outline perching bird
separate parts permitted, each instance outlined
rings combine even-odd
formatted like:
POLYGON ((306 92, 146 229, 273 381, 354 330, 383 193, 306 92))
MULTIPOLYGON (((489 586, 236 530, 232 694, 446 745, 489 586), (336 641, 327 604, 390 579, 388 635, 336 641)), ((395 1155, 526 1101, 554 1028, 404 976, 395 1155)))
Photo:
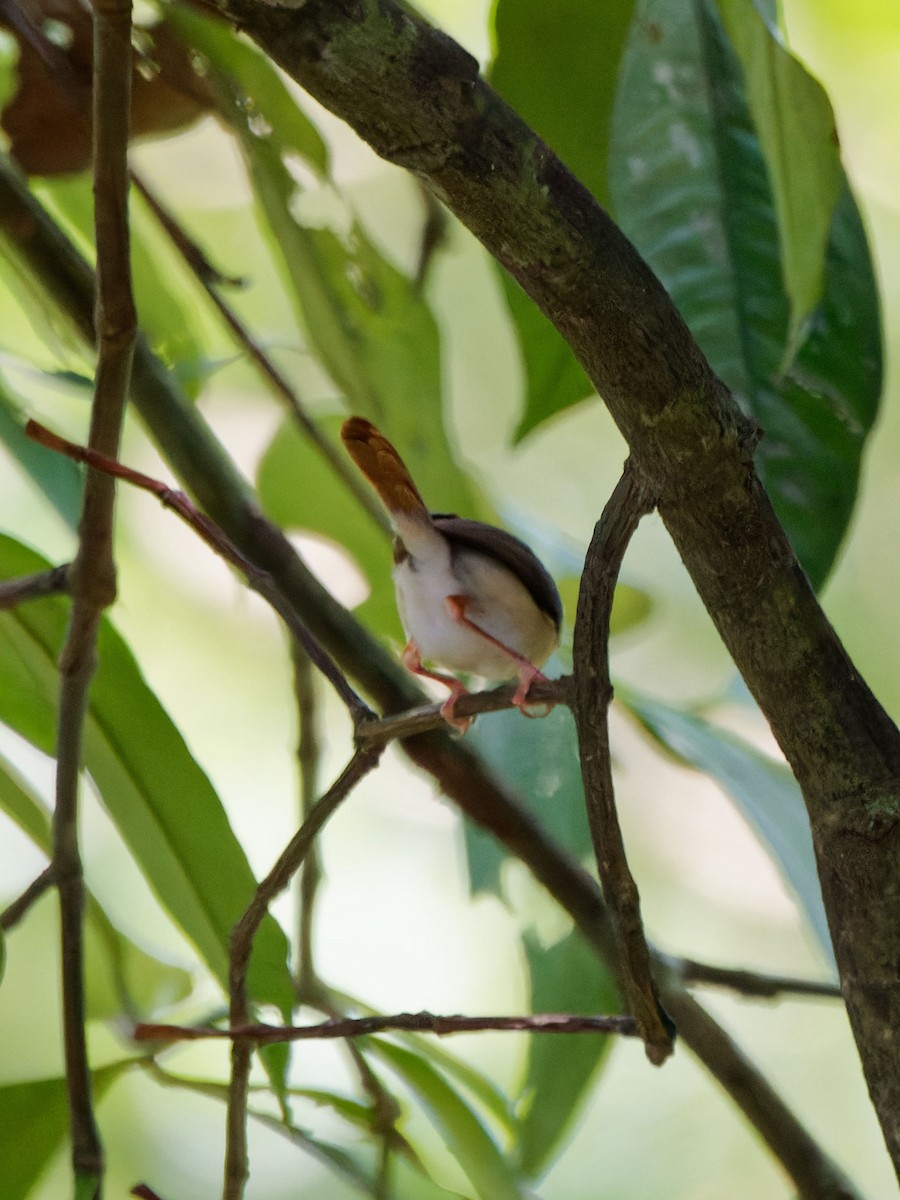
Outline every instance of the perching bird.
POLYGON ((519 683, 512 702, 524 711, 532 680, 544 678, 539 669, 558 644, 562 613, 560 597, 552 578, 528 546, 507 532, 487 524, 453 515, 431 514, 397 451, 369 421, 353 416, 342 425, 341 435, 347 450, 383 500, 396 531, 393 572, 398 608, 408 642, 401 657, 410 672, 440 681, 452 690, 440 711, 448 722, 464 731, 471 721, 454 716, 455 703, 467 691, 459 680, 425 668, 424 662, 498 681, 518 675, 519 683))

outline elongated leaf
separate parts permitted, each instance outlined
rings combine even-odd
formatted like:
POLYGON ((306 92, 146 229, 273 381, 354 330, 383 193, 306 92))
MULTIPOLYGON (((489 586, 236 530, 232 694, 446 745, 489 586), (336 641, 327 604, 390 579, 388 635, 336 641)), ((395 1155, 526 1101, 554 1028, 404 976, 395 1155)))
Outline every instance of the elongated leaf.
POLYGON ((523 1195, 514 1172, 473 1109, 440 1072, 424 1059, 410 1050, 381 1039, 367 1039, 367 1043, 403 1080, 413 1092, 482 1200, 520 1200, 523 1195))
MULTIPOLYGON (((186 276, 155 221, 141 204, 135 203, 130 211, 130 240, 135 298, 143 329, 149 336, 157 353, 172 367, 177 366, 184 386, 194 392, 208 371, 203 336, 197 314, 206 299, 198 284, 186 276)), ((93 258, 94 220, 91 178, 86 173, 42 181, 37 191, 67 226, 89 258, 93 258)))
MULTIPOLYGON (((527 720, 517 711, 507 711, 480 718, 467 737, 486 761, 493 772, 523 798, 549 833, 578 858, 590 852, 591 844, 585 813, 574 723, 568 708, 557 707, 541 720, 527 720)), ((473 893, 485 890, 502 896, 499 872, 507 853, 491 837, 467 822, 465 826, 466 846, 470 883, 473 893)))
MULTIPOLYGON (((86 899, 85 916, 87 932, 87 1004, 89 1019, 111 1018, 124 1012, 135 1017, 174 1003, 190 994, 193 982, 188 972, 159 960, 142 949, 116 929, 102 907, 88 890, 86 899)), ((51 854, 51 813, 10 763, 0 756, 0 806, 49 858, 51 854)))
POLYGON ((682 762, 708 774, 730 796, 769 853, 796 898, 821 947, 827 962, 834 967, 833 951, 819 883, 810 828, 800 790, 788 768, 739 739, 699 718, 629 691, 625 694, 616 692, 649 733, 682 762))
POLYGON ((256 74, 246 71, 246 54, 253 53, 222 25, 180 8, 173 16, 184 37, 209 59, 208 77, 220 96, 221 112, 241 147, 272 250, 312 348, 353 410, 377 420, 396 444, 415 477, 428 481, 428 503, 436 510, 474 514, 479 499, 464 473, 456 466, 443 427, 438 333, 436 323, 417 286, 382 256, 355 221, 345 238, 327 229, 308 229, 296 218, 295 205, 301 184, 288 165, 298 152, 297 140, 287 128, 283 106, 267 106, 267 95, 254 92, 256 74))
MULTIPOLYGON (((601 5, 592 0, 562 0, 550 5, 540 0, 496 0, 494 23, 496 57, 489 73, 493 86, 549 145, 603 205, 608 205, 608 153, 617 71, 634 8, 634 0, 617 0, 601 5)), ((523 355, 527 383, 525 409, 516 434, 520 439, 547 418, 592 394, 592 387, 562 336, 505 272, 500 274, 523 355)))
MULTIPOLYGON (((823 296, 799 333, 792 328, 791 304, 784 287, 776 207, 759 141, 748 106, 741 67, 724 34, 711 0, 641 0, 621 73, 611 153, 611 184, 617 218, 660 276, 717 371, 766 432, 757 455, 762 478, 803 565, 816 587, 824 583, 854 507, 862 447, 876 415, 881 379, 878 303, 869 254, 858 214, 845 185, 835 209, 825 254, 823 296)), ((824 136, 819 118, 802 126, 807 137, 824 136)), ((810 279, 809 253, 804 251, 804 275, 810 279)))
MULTIPOLYGON (((67 1132, 69 1119, 66 1080, 61 1078, 28 1081, 0 1087, 0 1161, 3 1165, 3 1200, 26 1200, 34 1185, 59 1151, 67 1132)), ((94 1072, 92 1078, 95 1099, 101 1099, 115 1080, 130 1064, 116 1064, 94 1072)))
POLYGON ((779 236, 783 283, 790 305, 788 357, 800 338, 805 321, 819 303, 823 292, 826 254, 835 208, 844 183, 833 112, 824 91, 773 34, 751 0, 717 0, 720 16, 743 69, 747 98, 771 183, 779 236))
MULTIPOLYGON (((527 1069, 522 1094, 525 1110, 517 1137, 521 1169, 531 1177, 540 1173, 576 1117, 596 1068, 610 1051, 614 1039, 606 1035, 571 1035, 531 1034, 529 1040, 527 1069)), ((620 1002, 614 981, 578 932, 573 931, 556 944, 546 949, 533 936, 525 935, 524 944, 531 978, 531 1008, 533 1012, 566 1012, 601 1015, 620 1012, 620 1002)))
MULTIPOLYGON (((99 668, 93 684, 84 741, 84 762, 130 851, 164 906, 194 943, 216 979, 227 985, 229 932, 255 892, 255 882, 246 859, 209 780, 191 756, 182 738, 143 679, 128 649, 109 622, 104 622, 99 637, 99 668)), ((67 604, 52 596, 0 615, 0 718, 49 755, 53 752, 58 681, 56 663, 66 629, 67 604)), ((287 940, 274 919, 267 918, 258 936, 251 965, 250 986, 253 997, 289 1013, 294 994, 287 966, 287 940)), ((34 552, 8 538, 0 537, 0 577, 11 578, 45 569, 49 565, 34 552)))

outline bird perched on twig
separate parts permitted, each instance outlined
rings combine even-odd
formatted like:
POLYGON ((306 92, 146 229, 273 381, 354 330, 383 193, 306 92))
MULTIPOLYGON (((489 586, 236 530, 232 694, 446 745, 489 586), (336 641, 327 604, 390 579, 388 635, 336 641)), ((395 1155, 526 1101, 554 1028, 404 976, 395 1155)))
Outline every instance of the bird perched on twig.
POLYGON ((382 499, 396 531, 393 572, 399 613, 408 641, 401 657, 410 672, 443 682, 451 691, 440 712, 452 726, 465 731, 472 720, 454 716, 454 706, 466 689, 458 679, 426 668, 424 662, 498 681, 519 676, 513 704, 525 712, 531 681, 544 678, 539 669, 558 644, 562 614, 560 597, 552 578, 530 548, 510 533, 484 523, 452 515, 431 513, 395 448, 368 420, 351 416, 340 430, 346 449, 382 499))

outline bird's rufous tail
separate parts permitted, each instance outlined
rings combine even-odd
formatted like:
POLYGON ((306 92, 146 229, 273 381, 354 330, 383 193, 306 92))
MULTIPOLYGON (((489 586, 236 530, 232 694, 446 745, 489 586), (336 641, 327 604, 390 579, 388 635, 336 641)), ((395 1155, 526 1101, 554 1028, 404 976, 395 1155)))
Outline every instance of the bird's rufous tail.
POLYGON ((373 424, 361 417, 351 417, 344 422, 341 429, 341 437, 347 450, 359 468, 376 490, 390 513, 431 520, 429 511, 405 465, 394 447, 373 424))

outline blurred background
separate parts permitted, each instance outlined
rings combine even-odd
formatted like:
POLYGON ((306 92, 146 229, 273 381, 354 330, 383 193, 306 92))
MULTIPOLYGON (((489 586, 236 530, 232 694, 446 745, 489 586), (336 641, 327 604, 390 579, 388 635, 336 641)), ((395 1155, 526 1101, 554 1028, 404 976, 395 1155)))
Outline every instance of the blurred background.
MULTIPOLYGON (((460 821, 429 785, 389 752, 385 766, 363 784, 330 824, 322 843, 326 884, 319 906, 316 947, 320 972, 329 982, 385 1011, 516 1013, 528 1003, 516 935, 524 921, 552 940, 562 921, 521 870, 506 871, 505 898, 469 897, 460 821)), ((120 597, 113 616, 152 685, 214 783, 258 875, 266 872, 297 825, 294 703, 282 635, 263 608, 185 528, 147 496, 122 489, 119 504, 120 597)), ((789 43, 825 87, 835 107, 843 157, 872 242, 883 302, 887 376, 881 417, 866 454, 858 510, 824 603, 863 676, 895 718, 900 719, 896 598, 900 584, 900 378, 895 350, 900 329, 900 11, 893 0, 783 0, 789 43)), ((829 969, 775 868, 739 814, 713 783, 662 758, 620 713, 613 716, 620 814, 652 939, 673 955, 819 978, 829 969)), ((455 226, 427 286, 442 338, 442 367, 451 444, 505 517, 546 532, 557 553, 579 560, 625 456, 624 443, 596 401, 566 412, 512 449, 522 396, 522 369, 494 272, 469 234, 455 226)), ((685 1051, 657 1072, 637 1045, 616 1045, 562 1155, 536 1189, 548 1200, 575 1200, 589 1193, 608 1200, 787 1200, 792 1190, 729 1102, 685 1051)), ((896 1189, 845 1018, 829 1001, 750 1002, 710 993, 705 1000, 869 1198, 886 1200, 896 1189)), ((209 119, 185 134, 136 147, 133 162, 215 253, 220 266, 251 281, 234 302, 279 357, 316 414, 341 412, 339 396, 301 349, 292 312, 259 239, 242 164, 217 125, 209 119)), ((650 616, 614 640, 615 679, 666 699, 703 701, 729 692, 733 671, 663 530, 653 518, 644 523, 626 560, 623 579, 651 597, 650 616)), ((130 1073, 114 1085, 99 1107, 109 1158, 109 1197, 122 1196, 145 1175, 167 1200, 219 1194, 224 1112, 217 1100, 168 1091, 147 1077, 130 1073)), ((0 1078, 10 1080, 57 1075, 60 1063, 52 896, 10 941, 8 972, 0 993, 0 1078)), ((378 247, 406 272, 415 269, 423 207, 414 185, 309 102, 334 150, 334 173, 378 247)), ((89 884, 131 937, 165 959, 193 969, 194 953, 158 906, 98 804, 87 800, 84 815, 84 851, 89 884)), ((200 406, 251 480, 283 416, 208 312, 190 311, 211 359, 222 360, 203 388, 200 406)), ((250 1198, 274 1200, 308 1194, 330 1200, 355 1193, 314 1161, 263 1128, 252 1129, 250 1198)), ((0 472, 2 527, 56 562, 70 556, 73 536, 10 460, 0 472)), ((523 1070, 522 1041, 514 1034, 455 1038, 448 1048, 514 1090, 523 1070)), ((483 62, 490 55, 487 3, 433 0, 419 6, 483 62)), ((337 546, 300 537, 301 550, 341 600, 353 606, 365 597, 366 582, 337 546)), ((13 897, 42 869, 45 859, 4 820, 0 856, 4 895, 13 897)), ((85 403, 67 389, 31 379, 26 385, 46 423, 84 437, 85 403)), ((3 351, 43 354, 7 271, 0 294, 3 351)), ((330 696, 323 696, 323 784, 333 777, 347 757, 347 723, 330 696)), ((303 1079, 333 1086, 350 1075, 337 1049, 303 1049, 303 1079)), ((436 1178, 452 1190, 466 1184, 421 1116, 408 1133, 425 1147, 436 1178)), ((736 694, 718 718, 774 754, 765 726, 736 694)), ((174 1055, 179 1072, 224 1079, 225 1052, 197 1046, 174 1055)), ((128 428, 122 458, 167 479, 136 421, 128 428)), ((49 787, 50 770, 10 736, 3 748, 40 786, 49 787)), ((62 1157, 32 1195, 47 1200, 67 1194, 67 1164, 62 1157)), ((97 1062, 117 1059, 117 1031, 96 1027, 93 1049, 97 1062)), ((333 199, 308 193, 302 216, 315 223, 333 199)), ((216 1001, 213 984, 201 985, 195 1012, 216 1001)), ((172 253, 159 244, 160 270, 178 272, 172 253)), ((276 910, 290 929, 291 901, 276 910)))

